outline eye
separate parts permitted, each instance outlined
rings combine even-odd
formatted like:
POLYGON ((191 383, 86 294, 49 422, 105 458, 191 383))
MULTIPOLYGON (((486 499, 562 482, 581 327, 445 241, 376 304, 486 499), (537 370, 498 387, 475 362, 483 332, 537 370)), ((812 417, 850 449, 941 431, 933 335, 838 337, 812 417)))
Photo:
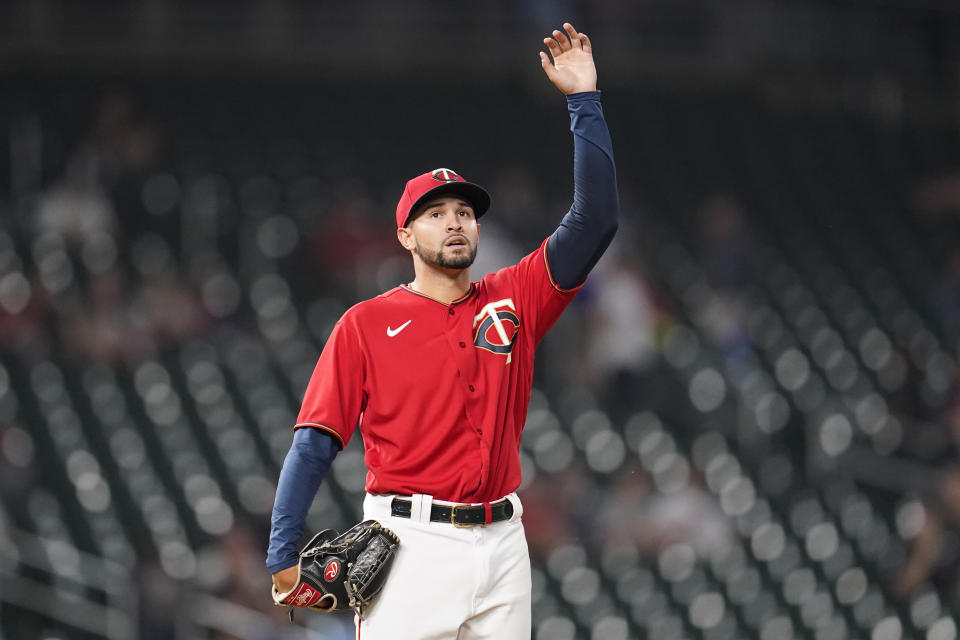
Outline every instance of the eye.
POLYGON ((430 214, 432 218, 439 218, 441 215, 442 214, 438 211, 434 211, 430 214))

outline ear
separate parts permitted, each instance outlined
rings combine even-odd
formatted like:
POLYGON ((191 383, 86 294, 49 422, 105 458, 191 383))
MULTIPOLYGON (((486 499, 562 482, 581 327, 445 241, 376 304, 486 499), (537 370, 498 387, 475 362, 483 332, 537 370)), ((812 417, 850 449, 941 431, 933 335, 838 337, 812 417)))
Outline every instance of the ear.
POLYGON ((410 251, 414 249, 415 245, 410 229, 405 227, 397 228, 397 237, 398 241, 406 250, 410 251))

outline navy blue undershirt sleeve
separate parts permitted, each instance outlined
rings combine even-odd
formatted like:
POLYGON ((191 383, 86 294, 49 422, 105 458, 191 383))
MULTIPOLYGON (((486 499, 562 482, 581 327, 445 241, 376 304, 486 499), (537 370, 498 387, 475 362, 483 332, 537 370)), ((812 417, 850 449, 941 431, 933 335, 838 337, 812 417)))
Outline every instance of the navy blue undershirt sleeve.
POLYGON ((272 573, 296 565, 299 559, 297 544, 303 532, 306 516, 322 481, 339 449, 339 444, 333 436, 319 429, 308 427, 302 427, 295 430, 292 445, 285 459, 278 482, 271 522, 271 530, 266 562, 268 570, 272 573))
POLYGON ((567 96, 572 131, 574 138, 574 194, 572 206, 547 244, 547 261, 555 284, 562 289, 571 289, 581 285, 609 245, 617 230, 619 218, 619 202, 612 144, 600 104, 600 91, 574 94, 567 96))

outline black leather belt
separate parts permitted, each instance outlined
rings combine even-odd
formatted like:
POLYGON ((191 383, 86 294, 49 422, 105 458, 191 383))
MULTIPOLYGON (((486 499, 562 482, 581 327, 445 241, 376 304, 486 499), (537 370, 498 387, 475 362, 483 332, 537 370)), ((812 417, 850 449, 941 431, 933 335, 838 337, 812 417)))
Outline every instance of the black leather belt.
MULTIPOLYGON (((451 505, 432 504, 431 508, 430 521, 435 522, 451 523, 458 527, 464 527, 488 524, 508 520, 512 517, 514 512, 512 503, 507 498, 497 502, 478 505, 463 504, 451 505)), ((391 507, 391 514, 396 517, 411 518, 412 500, 397 497, 392 500, 391 507)))

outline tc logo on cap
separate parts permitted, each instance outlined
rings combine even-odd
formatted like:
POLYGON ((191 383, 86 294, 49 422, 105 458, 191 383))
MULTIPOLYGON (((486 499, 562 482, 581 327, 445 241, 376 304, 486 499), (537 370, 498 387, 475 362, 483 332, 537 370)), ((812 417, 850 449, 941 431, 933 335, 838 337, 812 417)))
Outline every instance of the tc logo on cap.
POLYGON ((441 182, 454 182, 461 181, 460 176, 452 170, 445 168, 440 168, 432 171, 432 178, 441 182))

